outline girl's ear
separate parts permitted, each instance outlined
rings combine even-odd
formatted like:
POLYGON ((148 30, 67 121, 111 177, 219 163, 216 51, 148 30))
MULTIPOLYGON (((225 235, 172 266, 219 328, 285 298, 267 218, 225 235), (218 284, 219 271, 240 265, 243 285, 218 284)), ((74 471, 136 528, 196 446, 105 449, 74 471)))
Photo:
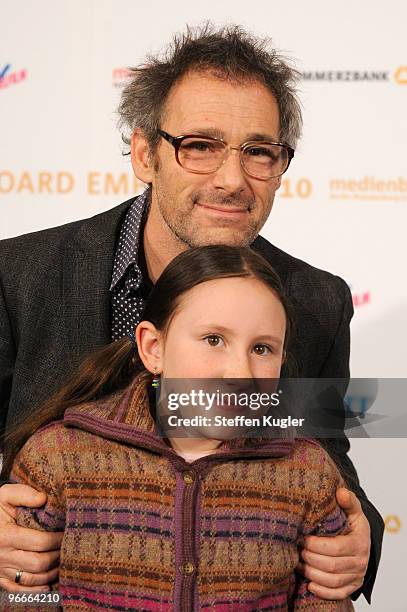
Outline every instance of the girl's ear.
POLYGON ((160 373, 163 368, 163 340, 162 335, 150 321, 141 321, 136 328, 136 341, 139 355, 146 369, 151 372, 160 373))

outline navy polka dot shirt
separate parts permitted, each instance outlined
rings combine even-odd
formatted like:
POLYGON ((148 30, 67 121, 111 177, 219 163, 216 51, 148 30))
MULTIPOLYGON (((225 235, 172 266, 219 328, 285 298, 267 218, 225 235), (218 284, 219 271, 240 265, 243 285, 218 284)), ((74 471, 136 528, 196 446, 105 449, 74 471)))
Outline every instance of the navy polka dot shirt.
POLYGON ((120 231, 118 244, 114 259, 112 278, 110 289, 112 296, 112 340, 118 340, 127 335, 140 322, 147 298, 152 286, 151 281, 148 277, 142 240, 142 234, 150 201, 150 190, 148 189, 134 200, 127 212, 120 231))

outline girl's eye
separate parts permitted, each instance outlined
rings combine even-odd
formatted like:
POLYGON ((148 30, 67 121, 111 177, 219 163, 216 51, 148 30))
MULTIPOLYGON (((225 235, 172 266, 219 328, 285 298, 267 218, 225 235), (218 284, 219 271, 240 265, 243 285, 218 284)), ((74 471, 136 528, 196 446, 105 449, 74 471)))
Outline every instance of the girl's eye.
POLYGON ((271 354, 272 352, 272 350, 270 346, 263 344, 258 344, 253 347, 253 352, 258 355, 262 355, 271 354))
POLYGON ((219 346, 223 340, 222 339, 221 337, 215 334, 212 334, 207 336, 203 339, 211 346, 219 346))

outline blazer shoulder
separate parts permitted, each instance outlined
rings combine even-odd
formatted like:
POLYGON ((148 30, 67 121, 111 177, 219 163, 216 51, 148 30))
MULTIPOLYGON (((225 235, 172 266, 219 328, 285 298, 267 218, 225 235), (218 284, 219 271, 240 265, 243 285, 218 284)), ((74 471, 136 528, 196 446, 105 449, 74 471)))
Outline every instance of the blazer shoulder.
POLYGON ((109 210, 87 218, 75 221, 58 226, 6 239, 0 240, 0 268, 6 272, 11 267, 15 268, 19 261, 23 267, 30 266, 37 270, 47 262, 57 260, 70 240, 82 232, 93 233, 96 237, 115 230, 119 223, 121 218, 134 198, 109 210))
POLYGON ((280 276, 288 291, 293 297, 300 295, 302 299, 308 297, 314 299, 319 296, 324 301, 333 297, 338 298, 338 294, 342 296, 342 300, 350 298, 350 291, 346 282, 340 277, 332 273, 314 266, 300 259, 289 254, 273 245, 260 235, 252 245, 261 255, 266 258, 280 276))

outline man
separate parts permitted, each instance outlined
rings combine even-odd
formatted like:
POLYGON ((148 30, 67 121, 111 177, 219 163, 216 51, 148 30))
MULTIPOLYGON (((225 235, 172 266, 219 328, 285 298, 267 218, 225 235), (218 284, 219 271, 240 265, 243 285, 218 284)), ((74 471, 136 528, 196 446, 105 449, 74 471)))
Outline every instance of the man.
MULTIPOLYGON (((256 40, 236 26, 215 30, 208 26, 177 39, 165 59, 155 58, 148 64, 133 70, 133 79, 124 91, 120 107, 121 121, 136 177, 150 186, 141 196, 93 218, 2 242, 0 254, 1 295, 0 300, 0 387, 3 424, 9 425, 22 418, 58 387, 88 351, 128 333, 140 320, 148 290, 174 256, 189 247, 210 244, 250 245, 268 259, 279 274, 294 305, 297 329, 292 352, 298 376, 307 377, 348 378, 349 324, 353 312, 349 289, 341 279, 312 267, 274 247, 258 235, 270 213, 274 197, 292 157, 301 126, 301 115, 293 87, 296 75, 275 51, 267 51, 264 41, 256 40)), ((363 593, 369 602, 380 556, 383 522, 361 489, 353 466, 346 454, 350 444, 344 439, 326 445, 355 494, 345 489, 338 490, 337 499, 348 515, 351 533, 333 538, 310 537, 305 540, 299 569, 311 580, 310 589, 324 599, 341 599, 363 593)), ((7 589, 35 590, 56 578, 60 535, 32 532, 13 525, 16 505, 40 506, 45 498, 27 487, 5 484, 0 490, 0 586, 7 589)))

